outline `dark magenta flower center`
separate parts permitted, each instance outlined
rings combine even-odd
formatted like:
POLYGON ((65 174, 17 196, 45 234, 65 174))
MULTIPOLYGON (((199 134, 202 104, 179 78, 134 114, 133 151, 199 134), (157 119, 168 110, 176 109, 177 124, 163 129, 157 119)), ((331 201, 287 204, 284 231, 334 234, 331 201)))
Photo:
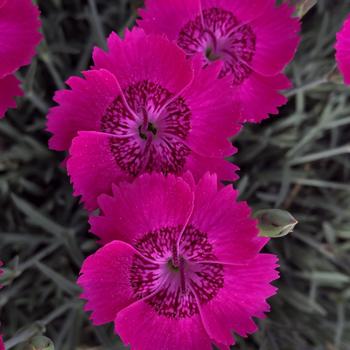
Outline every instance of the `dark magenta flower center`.
POLYGON ((157 129, 153 123, 149 122, 147 117, 145 117, 143 122, 142 125, 140 125, 138 129, 139 131, 139 135, 141 139, 146 140, 150 137, 153 139, 157 134, 157 129))
POLYGON ((129 86, 123 91, 125 99, 118 95, 108 108, 101 120, 100 128, 102 132, 110 134, 110 149, 119 167, 131 176, 136 176, 142 173, 155 171, 165 173, 180 174, 185 166, 186 159, 191 152, 186 142, 191 128, 191 112, 184 99, 180 96, 176 96, 158 84, 147 81, 142 81, 129 86))
POLYGON ((221 59, 224 63, 220 76, 223 77, 231 74, 233 79, 233 84, 240 84, 250 75, 251 71, 250 64, 254 56, 256 45, 256 36, 249 24, 240 23, 233 13, 219 8, 210 8, 205 10, 193 20, 187 23, 180 31, 177 41, 180 47, 190 56, 200 53, 203 54, 205 64, 221 59))
POLYGON ((136 247, 143 257, 135 255, 130 274, 131 284, 138 299, 143 299, 156 310, 157 314, 172 318, 178 318, 191 317, 199 312, 199 304, 207 303, 216 296, 218 292, 224 285, 224 266, 218 263, 211 244, 208 239, 208 235, 196 229, 192 225, 188 225, 181 235, 181 227, 166 227, 146 234, 137 242, 136 247))

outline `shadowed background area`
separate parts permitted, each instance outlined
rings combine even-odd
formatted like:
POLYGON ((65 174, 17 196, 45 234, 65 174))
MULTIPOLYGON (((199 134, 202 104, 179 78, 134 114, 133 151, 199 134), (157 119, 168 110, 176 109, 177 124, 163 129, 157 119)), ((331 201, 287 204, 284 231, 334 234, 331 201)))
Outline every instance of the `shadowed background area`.
MULTIPOLYGON (((281 109, 281 114, 259 125, 248 125, 234 142, 239 148, 239 153, 232 159, 241 169, 238 185, 243 199, 256 209, 276 207, 289 210, 300 221, 295 232, 288 236, 271 242, 267 248, 280 256, 282 278, 277 283, 280 289, 279 295, 271 299, 272 312, 266 320, 259 321, 260 331, 248 339, 238 338, 237 350, 350 350, 350 103, 350 88, 332 81, 337 79, 330 73, 335 66, 334 49, 335 36, 350 8, 350 0, 319 0, 318 4, 303 20, 302 43, 296 58, 287 71, 296 87, 287 93, 290 98, 289 104, 281 109)), ((22 70, 19 76, 26 90, 26 98, 21 99, 18 110, 12 110, 0 124, 0 258, 6 262, 5 275, 0 279, 6 287, 0 291, 1 320, 8 349, 20 348, 18 344, 41 332, 53 339, 58 350, 85 349, 125 349, 110 327, 92 327, 78 297, 80 292, 75 281, 84 257, 93 252, 97 247, 95 238, 89 234, 86 214, 72 195, 72 190, 64 170, 60 165, 65 155, 49 151, 47 145, 48 135, 45 131, 45 114, 51 105, 54 91, 63 88, 65 79, 89 67, 92 47, 96 44, 105 47, 104 37, 113 29, 121 34, 125 28, 134 25, 137 7, 142 5, 142 1, 110 0, 38 0, 42 13, 44 41, 39 48, 39 54, 30 67, 22 70)))

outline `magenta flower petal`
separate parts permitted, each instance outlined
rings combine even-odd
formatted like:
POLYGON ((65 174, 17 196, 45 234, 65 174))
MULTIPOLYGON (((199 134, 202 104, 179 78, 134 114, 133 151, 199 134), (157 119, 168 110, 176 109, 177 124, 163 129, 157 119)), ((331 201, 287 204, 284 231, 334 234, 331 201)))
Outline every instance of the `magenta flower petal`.
POLYGON ((77 195, 81 195, 86 207, 90 210, 95 209, 97 196, 102 193, 111 194, 111 184, 125 179, 131 181, 141 174, 155 172, 179 175, 191 170, 197 181, 207 171, 219 173, 218 181, 237 179, 236 168, 224 160, 236 151, 228 139, 239 132, 240 128, 237 107, 230 98, 233 89, 229 78, 218 81, 217 77, 220 72, 220 64, 215 64, 203 70, 199 58, 192 60, 186 59, 184 52, 174 43, 163 37, 155 35, 146 35, 140 28, 126 34, 126 39, 122 40, 115 34, 110 35, 108 54, 97 48, 94 55, 96 70, 83 73, 86 78, 71 78, 68 83, 72 89, 56 93, 55 101, 60 105, 51 109, 48 118, 48 129, 53 135, 50 141, 51 148, 58 150, 70 150, 68 169, 77 195), (104 139, 98 146, 97 138, 104 139), (77 135, 72 147, 69 146, 77 135), (98 162, 100 156, 103 162, 98 162), (96 133, 82 133, 87 131, 96 133))
POLYGON ((123 41, 116 33, 112 33, 108 39, 108 52, 104 52, 102 49, 96 48, 93 56, 96 69, 106 69, 113 73, 119 82, 122 88, 128 87, 132 84, 142 81, 151 81, 160 85, 167 90, 175 94, 179 93, 183 89, 190 83, 193 77, 193 73, 190 65, 186 62, 184 53, 176 48, 169 40, 162 36, 146 36, 143 30, 136 28, 131 32, 127 31, 123 41))
POLYGON ((16 77, 12 75, 8 75, 0 79, 0 118, 2 118, 7 110, 10 108, 15 108, 16 104, 15 97, 23 95, 22 94, 22 92, 19 86, 19 82, 20 83, 16 77))
POLYGON ((295 8, 285 4, 278 7, 272 7, 266 11, 263 15, 257 18, 250 23, 256 36, 256 50, 250 65, 254 71, 264 76, 272 76, 280 73, 293 58, 300 41, 298 34, 300 30, 300 23, 298 17, 292 17, 295 8))
POLYGON ((114 138, 110 135, 99 132, 80 132, 78 137, 74 138, 70 151, 71 156, 67 162, 67 167, 68 173, 71 177, 71 180, 74 185, 74 195, 81 196, 86 208, 91 211, 97 207, 97 197, 103 193, 110 193, 111 189, 111 184, 128 179, 128 178, 117 165, 113 156, 110 145, 114 138))
POLYGON ((200 307, 204 325, 210 337, 221 344, 228 346, 234 342, 234 338, 230 330, 234 329, 236 333, 243 337, 256 331, 257 327, 251 317, 264 318, 264 313, 270 311, 270 307, 265 300, 275 294, 277 289, 268 284, 278 278, 278 272, 273 269, 277 267, 275 255, 261 254, 248 263, 243 265, 226 265, 224 269, 225 271, 225 287, 220 290, 216 297, 200 307))
POLYGON ((115 330, 120 335, 122 340, 127 345, 131 345, 132 350, 151 350, 158 349, 177 350, 181 349, 192 350, 212 350, 211 342, 207 333, 204 328, 200 317, 198 314, 188 318, 177 319, 168 317, 160 316, 153 308, 143 301, 138 301, 120 312, 117 316, 115 322, 115 330))
POLYGON ((195 191, 195 200, 194 209, 189 222, 201 232, 206 232, 209 243, 213 246, 213 251, 218 260, 222 262, 233 263, 237 263, 251 259, 256 255, 267 242, 267 238, 258 237, 258 231, 255 220, 249 219, 251 212, 249 207, 245 202, 237 203, 237 191, 230 186, 218 190, 216 175, 206 175, 198 184, 195 191))
POLYGON ((127 274, 132 265, 133 257, 138 252, 129 245, 123 242, 119 242, 115 241, 105 246, 85 260, 81 270, 81 274, 78 280, 78 284, 85 290, 81 297, 89 299, 85 307, 85 311, 93 311, 91 317, 94 324, 98 325, 114 321, 115 315, 120 311, 135 301, 132 288, 127 274), (105 296, 110 294, 111 298, 105 296), (98 280, 98 286, 95 284, 98 280))
POLYGON ((244 336, 257 330, 252 317, 262 318, 269 309, 266 299, 274 294, 277 290, 269 283, 278 277, 276 259, 273 255, 260 254, 260 250, 268 239, 259 238, 255 221, 250 218, 250 212, 245 203, 236 203, 237 193, 231 188, 218 189, 216 176, 206 174, 197 185, 189 172, 183 178, 158 174, 143 174, 132 183, 121 183, 113 187, 113 196, 102 195, 98 200, 103 214, 91 217, 92 231, 105 242, 114 241, 103 247, 85 263, 79 281, 84 290, 83 297, 88 300, 87 309, 91 311, 94 324, 110 321, 114 315, 115 329, 125 343, 135 350, 165 349, 174 350, 180 349, 193 350, 211 349, 212 343, 225 350, 234 343, 233 332, 244 336))
POLYGON ((145 9, 140 9, 138 14, 142 17, 142 21, 138 20, 138 25, 144 29, 147 33, 165 33, 169 39, 176 40, 178 35, 179 29, 186 25, 190 21, 194 20, 201 9, 201 0, 190 0, 186 1, 182 0, 174 0, 170 1, 162 0, 145 0, 145 9), (179 11, 180 7, 182 11, 179 11))
POLYGON ((202 7, 203 11, 205 9, 216 7, 224 9, 228 11, 232 11, 239 20, 244 23, 249 23, 263 15, 268 11, 271 11, 275 4, 275 0, 256 0, 250 1, 249 6, 248 6, 247 2, 238 0, 201 0, 202 7))
POLYGON ((220 344, 216 342, 213 341, 213 343, 216 347, 218 350, 231 350, 231 347, 226 345, 220 344))
POLYGON ((342 28, 337 34, 337 39, 335 49, 336 47, 336 58, 339 69, 343 75, 346 84, 350 85, 350 15, 344 23, 342 28))
POLYGON ((39 16, 39 12, 37 7, 33 5, 32 0, 0 0, 0 118, 4 117, 6 111, 10 108, 16 107, 15 97, 22 95, 18 81, 12 74, 22 66, 29 64, 31 59, 35 53, 35 49, 41 38, 41 36, 38 31, 40 26, 39 16))
POLYGON ((72 140, 80 130, 89 131, 99 131, 100 127, 101 119, 107 108, 113 101, 120 91, 116 78, 109 72, 105 70, 97 70, 93 71, 83 72, 84 78, 74 77, 70 78, 67 82, 71 89, 56 92, 54 99, 59 105, 59 107, 53 107, 50 111, 48 117, 47 128, 53 135, 49 142, 50 148, 56 150, 66 150, 70 147, 72 140))
POLYGON ((251 75, 242 85, 238 86, 234 89, 235 93, 233 98, 240 110, 240 114, 245 117, 244 121, 249 122, 259 122, 268 117, 268 114, 279 114, 278 107, 283 106, 288 100, 285 96, 278 92, 281 90, 285 90, 291 87, 291 83, 285 75, 281 74, 271 77, 264 77, 253 72, 251 75))
POLYGON ((148 0, 146 4, 146 9, 139 11, 142 19, 138 21, 139 26, 145 29, 149 33, 163 33, 176 42, 186 53, 189 58, 201 54, 203 67, 209 65, 214 61, 221 61, 223 64, 219 78, 229 77, 234 88, 231 95, 232 99, 240 106, 239 113, 242 121, 258 122, 278 112, 277 108, 288 101, 278 93, 286 86, 280 87, 277 81, 267 82, 268 77, 280 76, 281 72, 293 57, 299 42, 298 33, 300 29, 300 21, 296 18, 292 18, 293 8, 286 5, 276 7, 274 0, 254 0, 250 1, 232 0, 173 0, 170 7, 168 0, 148 0), (264 81, 264 95, 269 97, 266 101, 262 98, 256 101, 255 94, 261 90, 262 81, 264 81), (241 92, 238 96, 235 91, 241 92))
POLYGON ((22 66, 29 64, 31 59, 35 53, 35 49, 41 38, 41 36, 38 31, 40 26, 39 16, 39 12, 37 7, 33 5, 32 0, 13 0, 2 2, 0 9, 0 78, 12 73, 22 66))
POLYGON ((91 231, 98 236, 103 244, 116 240, 121 240, 133 244, 145 232, 151 232, 161 227, 169 226, 174 227, 181 227, 186 224, 193 209, 193 195, 188 184, 182 180, 171 175, 166 178, 159 174, 143 175, 136 180, 136 184, 125 184, 113 187, 113 197, 104 195, 99 198, 99 206, 104 214, 96 217, 94 216, 90 217, 91 231))
POLYGON ((201 69, 201 62, 198 56, 194 61, 194 68, 196 73, 192 83, 184 92, 183 96, 187 102, 193 116, 191 121, 192 125, 192 131, 189 135, 188 146, 195 152, 203 156, 216 157, 220 156, 225 157, 231 156, 235 152, 235 148, 227 141, 229 137, 238 133, 241 127, 238 123, 232 123, 232 119, 225 117, 235 115, 237 111, 230 100, 232 92, 229 79, 222 79, 215 82, 221 68, 221 64, 214 64, 205 69, 201 69), (215 96, 219 90, 221 93, 215 96), (220 114, 217 112, 220 107, 220 114), (216 136, 221 134, 221 138, 216 136))
POLYGON ((188 158, 187 163, 188 169, 191 169, 192 174, 196 179, 200 179, 202 175, 208 172, 217 174, 218 178, 219 178, 223 181, 232 182, 237 180, 239 176, 235 173, 240 169, 235 165, 222 158, 210 158, 203 156, 201 156, 193 152, 191 156, 188 158))
MULTIPOLYGON (((127 175, 115 162, 115 156, 112 152, 110 145, 119 140, 110 135, 99 132, 80 132, 78 137, 74 138, 70 151, 70 156, 67 162, 67 169, 74 187, 74 195, 81 196, 86 208, 91 211, 98 207, 97 199, 100 194, 112 194, 112 184, 122 181, 132 181, 132 177, 127 175)), ((198 179, 203 174, 209 171, 217 173, 219 178, 225 181, 234 181, 238 178, 236 174, 239 168, 222 158, 210 158, 193 153, 187 158, 187 167, 193 170, 193 175, 198 179)), ((135 166, 137 166, 137 159, 135 159, 135 166)))

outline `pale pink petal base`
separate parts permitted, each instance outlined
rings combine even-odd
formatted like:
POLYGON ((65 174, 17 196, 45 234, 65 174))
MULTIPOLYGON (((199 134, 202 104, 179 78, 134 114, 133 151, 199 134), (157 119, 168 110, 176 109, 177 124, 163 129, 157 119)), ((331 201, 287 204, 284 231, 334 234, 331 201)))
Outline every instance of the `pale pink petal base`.
POLYGON ((129 282, 129 277, 133 256, 138 253, 128 244, 118 241, 114 241, 100 249, 97 252, 86 259, 82 267, 78 283, 82 287, 84 291, 81 298, 87 299, 87 303, 85 307, 85 311, 92 311, 91 319, 95 325, 99 325, 113 321, 118 312, 135 301, 132 288, 129 282))
POLYGON ((337 40, 335 48, 336 48, 336 58, 339 69, 343 75, 345 84, 350 85, 350 15, 346 20, 341 30, 337 35, 337 40))
POLYGON ((22 96, 23 94, 19 86, 20 82, 19 81, 16 77, 12 75, 8 75, 1 79, 0 80, 0 118, 4 117, 4 116, 6 112, 9 108, 15 108, 16 104, 15 97, 22 96))
POLYGON ((277 265, 277 260, 274 255, 260 254, 256 258, 244 265, 225 265, 224 269, 225 273, 225 287, 219 291, 218 295, 208 303, 201 306, 201 312, 204 325, 210 337, 223 345, 228 346, 234 343, 232 331, 242 336, 246 336, 256 331, 257 328, 251 317, 263 318, 265 313, 271 309, 265 300, 275 294, 277 289, 269 283, 278 278, 277 265))
POLYGON ((160 316, 147 304, 141 300, 129 306, 118 314, 115 320, 115 329, 125 344, 131 344, 133 350, 159 350, 163 349, 170 350, 212 350, 211 342, 203 325, 199 315, 192 316, 191 318, 175 319, 160 316))
POLYGON ((136 179, 133 184, 127 184, 125 183, 120 186, 114 186, 113 191, 113 197, 104 195, 99 198, 99 206, 102 211, 103 215, 96 217, 91 217, 90 221, 91 227, 91 231, 99 237, 104 244, 113 240, 120 240, 128 242, 132 244, 142 235, 163 227, 180 227, 185 225, 193 209, 193 195, 188 184, 181 179, 170 175, 168 177, 158 174, 149 175, 145 174, 136 179))

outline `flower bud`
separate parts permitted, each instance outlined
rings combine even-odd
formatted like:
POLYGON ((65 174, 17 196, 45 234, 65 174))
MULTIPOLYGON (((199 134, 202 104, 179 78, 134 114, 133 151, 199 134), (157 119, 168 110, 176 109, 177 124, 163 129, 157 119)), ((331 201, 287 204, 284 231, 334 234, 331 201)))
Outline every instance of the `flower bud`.
POLYGON ((16 272, 12 269, 6 268, 1 268, 0 277, 0 287, 3 286, 5 286, 9 284, 13 281, 16 276, 16 272))
POLYGON ((337 66, 335 66, 327 75, 326 77, 327 81, 328 81, 335 84, 344 85, 344 80, 343 76, 339 70, 337 66))
POLYGON ((36 336, 32 338, 31 338, 25 347, 25 350, 55 350, 53 342, 48 338, 44 336, 36 336))
POLYGON ((254 216, 258 221, 258 227, 260 230, 260 236, 274 238, 282 237, 292 232, 294 228, 298 222, 288 211, 277 209, 266 209, 264 210, 260 210, 255 213, 254 216))
POLYGON ((295 5, 296 7, 296 14, 301 18, 303 17, 317 4, 318 0, 289 0, 285 1, 291 5, 295 5))

